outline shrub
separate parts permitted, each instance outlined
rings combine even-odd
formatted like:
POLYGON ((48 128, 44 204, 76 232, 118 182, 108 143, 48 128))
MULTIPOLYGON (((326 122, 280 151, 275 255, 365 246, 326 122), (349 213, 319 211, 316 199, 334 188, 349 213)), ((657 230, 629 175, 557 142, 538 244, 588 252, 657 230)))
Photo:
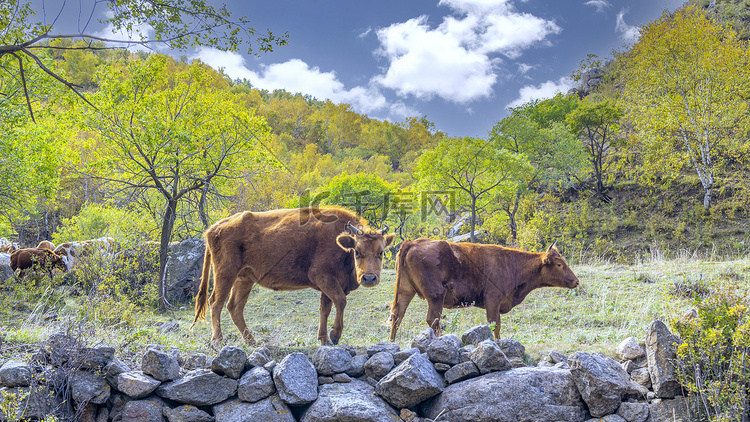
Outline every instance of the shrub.
POLYGON ((62 226, 53 234, 52 238, 55 243, 80 240, 93 239, 106 236, 111 237, 121 243, 132 244, 142 242, 150 239, 152 233, 156 233, 157 224, 153 217, 143 212, 110 207, 98 204, 89 204, 84 207, 78 215, 62 221, 62 226))
POLYGON ((705 297, 697 296, 695 301, 698 317, 676 321, 674 325, 683 342, 677 349, 677 374, 681 383, 690 393, 692 420, 725 422, 734 421, 740 422, 750 409, 750 324, 747 295, 739 293, 735 290, 719 290, 705 297))

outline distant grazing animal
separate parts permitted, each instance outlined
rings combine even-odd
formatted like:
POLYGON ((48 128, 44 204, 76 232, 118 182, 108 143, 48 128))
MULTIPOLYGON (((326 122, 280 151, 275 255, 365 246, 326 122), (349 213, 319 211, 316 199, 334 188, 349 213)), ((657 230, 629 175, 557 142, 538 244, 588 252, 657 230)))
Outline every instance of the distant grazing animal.
POLYGON ((347 294, 360 286, 373 287, 379 283, 384 249, 393 241, 394 235, 385 235, 387 228, 377 231, 365 228, 356 213, 340 208, 274 210, 265 212, 242 212, 221 220, 204 232, 206 247, 201 284, 196 300, 195 318, 192 327, 199 320, 204 319, 208 305, 211 309, 212 339, 215 345, 222 340, 220 317, 225 302, 230 315, 246 342, 253 344, 254 340, 242 314, 254 283, 273 290, 296 290, 310 288, 320 291, 320 318, 318 336, 321 344, 338 343, 343 330, 343 317, 347 294), (332 305, 336 305, 336 316, 329 338, 327 324, 332 305), (212 265, 214 270, 214 289, 208 300, 209 272, 212 265))
POLYGON ((20 269, 19 277, 23 277, 27 270, 37 271, 40 270, 45 271, 51 279, 54 268, 58 268, 64 272, 68 271, 61 256, 48 249, 30 248, 17 250, 11 253, 10 258, 10 266, 13 271, 20 269))
POLYGON ((453 243, 439 240, 417 239, 403 242, 397 256, 396 263, 397 274, 394 300, 391 309, 391 326, 390 341, 393 342, 406 310, 415 294, 428 301, 427 324, 440 336, 440 319, 443 308, 456 308, 474 306, 486 309, 488 323, 495 322, 494 337, 500 338, 500 314, 504 314, 523 301, 532 290, 542 287, 557 287, 576 288, 580 282, 553 243, 544 253, 529 252, 493 245, 483 245, 468 243, 453 243))
POLYGON ((52 242, 45 240, 44 240, 40 242, 37 247, 39 249, 43 249, 41 248, 52 250, 54 251, 55 247, 55 246, 52 242))
POLYGON ((66 242, 59 245, 53 250, 58 254, 61 255, 68 270, 72 270, 77 261, 84 257, 91 256, 97 253, 102 254, 111 254, 114 250, 115 242, 113 238, 109 237, 102 237, 100 238, 82 241, 66 242))

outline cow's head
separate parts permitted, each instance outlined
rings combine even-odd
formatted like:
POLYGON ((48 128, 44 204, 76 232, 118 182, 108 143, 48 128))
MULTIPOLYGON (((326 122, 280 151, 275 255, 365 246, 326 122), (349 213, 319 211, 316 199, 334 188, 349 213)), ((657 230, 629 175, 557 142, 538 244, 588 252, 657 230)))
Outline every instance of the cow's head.
POLYGON ((580 282, 556 247, 556 242, 554 242, 541 257, 542 265, 541 275, 542 277, 542 284, 545 286, 573 288, 577 287, 580 282))
POLYGON ((363 286, 368 287, 372 287, 376 285, 380 282, 380 273, 382 268, 383 256, 383 252, 393 241, 395 234, 386 235, 388 228, 387 226, 379 231, 371 231, 357 228, 348 223, 346 224, 346 232, 341 234, 337 238, 337 242, 340 247, 346 251, 353 251, 355 262, 357 282, 363 286))
POLYGON ((63 272, 68 272, 68 266, 67 266, 63 256, 50 250, 46 250, 47 252, 47 264, 51 270, 55 268, 59 268, 63 272))

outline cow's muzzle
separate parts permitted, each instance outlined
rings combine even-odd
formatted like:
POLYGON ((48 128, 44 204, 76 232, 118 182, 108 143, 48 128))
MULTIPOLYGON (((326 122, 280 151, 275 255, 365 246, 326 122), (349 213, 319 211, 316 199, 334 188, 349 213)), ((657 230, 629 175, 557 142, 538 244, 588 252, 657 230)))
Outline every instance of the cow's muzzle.
POLYGON ((374 275, 372 275, 366 274, 368 275, 363 275, 361 278, 360 284, 361 284, 366 287, 372 287, 378 284, 378 277, 374 275))

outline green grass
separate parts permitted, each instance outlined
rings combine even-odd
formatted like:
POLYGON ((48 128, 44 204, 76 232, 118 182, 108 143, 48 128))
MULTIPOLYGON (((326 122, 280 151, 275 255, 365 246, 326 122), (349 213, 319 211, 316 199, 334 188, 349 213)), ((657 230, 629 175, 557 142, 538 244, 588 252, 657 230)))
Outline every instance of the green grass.
MULTIPOLYGON (((576 289, 544 288, 533 291, 523 303, 501 317, 501 337, 519 340, 535 361, 551 350, 567 353, 575 351, 602 352, 613 357, 616 344, 630 336, 643 339, 645 329, 652 320, 660 318, 668 322, 685 314, 691 307, 692 299, 683 296, 675 286, 699 280, 709 290, 723 284, 746 285, 745 275, 750 267, 750 259, 716 262, 679 259, 670 261, 655 260, 634 265, 605 264, 573 266, 582 284, 576 289)), ((48 294, 43 306, 31 304, 14 311, 0 327, 0 354, 7 355, 17 352, 20 343, 38 342, 54 331, 69 330, 92 343, 102 342, 118 347, 118 356, 137 360, 145 345, 155 343, 178 348, 185 354, 197 351, 212 354, 210 322, 199 322, 192 332, 187 330, 193 319, 193 304, 183 304, 180 309, 164 314, 145 312, 119 324, 101 323, 85 311, 93 306, 85 297, 71 298, 53 303, 60 316, 57 321, 45 322, 37 316, 50 307, 48 294), (177 332, 161 333, 158 326, 171 319, 177 320, 181 326, 177 332)), ((318 345, 317 337, 319 293, 313 290, 278 292, 256 287, 251 294, 245 309, 246 320, 258 343, 269 345, 277 358, 294 350, 312 353, 318 345)), ((375 343, 388 340, 390 329, 388 320, 396 273, 392 270, 384 270, 381 283, 373 288, 361 287, 349 295, 344 320, 346 326, 340 343, 360 349, 375 343)), ((416 335, 426 328, 426 301, 415 297, 407 311, 396 340, 402 348, 408 348, 416 335)), ((444 311, 444 332, 459 335, 473 326, 486 323, 485 311, 476 307, 444 311)), ((226 344, 244 346, 239 333, 225 309, 221 319, 226 344)), ((329 329, 333 322, 333 312, 329 320, 329 329)))

